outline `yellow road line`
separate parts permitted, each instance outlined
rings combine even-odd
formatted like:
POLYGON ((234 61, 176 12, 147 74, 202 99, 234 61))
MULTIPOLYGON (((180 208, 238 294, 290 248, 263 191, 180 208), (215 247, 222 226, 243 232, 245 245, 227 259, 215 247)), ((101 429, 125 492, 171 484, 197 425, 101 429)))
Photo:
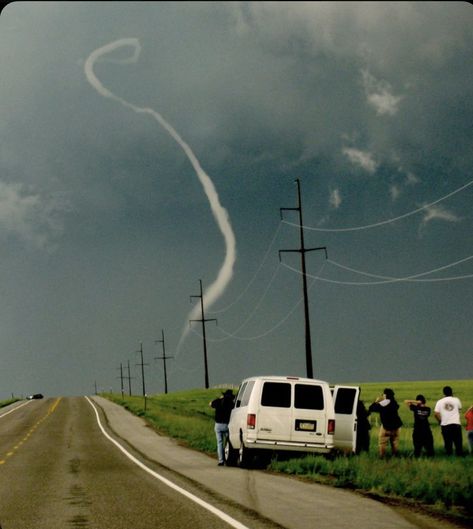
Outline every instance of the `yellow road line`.
POLYGON ((5 459, 0 459, 0 465, 6 464, 6 458, 13 456, 23 443, 27 441, 34 432, 38 426, 54 412, 62 398, 63 397, 58 397, 54 402, 49 408, 47 414, 44 416, 32 427, 30 429, 23 439, 14 446, 11 450, 5 454, 5 459))

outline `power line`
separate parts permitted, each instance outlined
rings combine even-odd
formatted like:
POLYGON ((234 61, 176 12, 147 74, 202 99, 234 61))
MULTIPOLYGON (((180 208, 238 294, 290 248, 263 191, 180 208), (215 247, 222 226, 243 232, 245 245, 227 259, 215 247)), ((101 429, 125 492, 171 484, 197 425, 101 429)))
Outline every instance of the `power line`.
POLYGON ((398 278, 374 274, 358 270, 341 264, 329 259, 328 262, 333 265, 342 269, 370 277, 394 281, 406 281, 431 282, 440 281, 455 280, 473 277, 473 274, 461 276, 444 278, 424 279, 417 279, 417 278, 435 273, 458 265, 473 259, 473 255, 435 269, 402 278, 398 278))
MULTIPOLYGON (((473 180, 435 201, 425 205, 419 208, 394 218, 389 219, 371 224, 360 226, 340 228, 326 228, 303 226, 304 229, 323 232, 346 232, 370 229, 391 223, 416 214, 437 204, 473 185, 473 180)), ((300 225, 286 221, 282 221, 286 224, 296 227, 301 227, 300 225)))
MULTIPOLYGON (((258 309, 265 298, 276 277, 280 268, 279 264, 278 264, 263 294, 258 301, 245 320, 231 333, 229 333, 219 327, 220 330, 229 336, 236 337, 235 334, 243 328, 252 318, 255 313, 258 309)), ((213 339, 209 341, 215 342, 224 341, 229 338, 222 338, 220 339, 213 339)))
MULTIPOLYGON (((375 286, 395 283, 410 282, 430 282, 451 281, 472 278, 473 274, 445 278, 419 279, 419 277, 431 274, 459 264, 473 258, 473 255, 457 262, 429 271, 400 278, 371 274, 353 269, 329 260, 330 264, 349 270, 349 271, 376 278, 381 278, 381 281, 373 281, 363 282, 334 280, 316 275, 306 274, 314 280, 335 284, 354 286, 375 286)), ((300 274, 299 270, 283 263, 283 266, 296 273, 300 274)))
POLYGON ((274 243, 278 235, 282 225, 280 221, 276 230, 268 248, 264 256, 262 261, 259 266, 252 278, 246 286, 235 299, 235 300, 222 309, 216 310, 209 310, 208 313, 211 314, 217 314, 224 313, 238 302, 243 296, 247 291, 254 281, 264 265, 270 253, 274 243))
MULTIPOLYGON (((262 333, 258 335, 248 336, 238 336, 225 330, 220 326, 216 328, 220 331, 228 336, 222 339, 209 339, 209 341, 214 342, 224 341, 233 338, 242 341, 254 341, 265 337, 273 332, 278 328, 284 324, 295 311, 303 301, 302 296, 288 312, 283 318, 272 327, 268 329, 262 333)), ((310 291, 312 287, 315 283, 315 279, 308 284, 308 290, 310 291)), ((323 270, 325 266, 326 261, 324 261, 321 267, 318 272, 319 275, 323 270)), ((196 331, 192 331, 197 334, 196 331)))

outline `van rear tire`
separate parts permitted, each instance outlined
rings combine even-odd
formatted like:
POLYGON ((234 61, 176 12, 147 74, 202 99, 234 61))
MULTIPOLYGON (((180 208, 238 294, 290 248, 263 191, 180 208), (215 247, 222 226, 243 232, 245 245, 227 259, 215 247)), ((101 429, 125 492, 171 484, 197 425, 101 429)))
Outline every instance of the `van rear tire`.
POLYGON ((240 447, 238 451, 238 466, 242 468, 250 468, 253 460, 253 452, 245 446, 243 442, 241 442, 240 447))
POLYGON ((224 448, 224 452, 225 464, 228 466, 236 466, 236 465, 238 461, 238 450, 234 449, 228 437, 227 437, 224 448))

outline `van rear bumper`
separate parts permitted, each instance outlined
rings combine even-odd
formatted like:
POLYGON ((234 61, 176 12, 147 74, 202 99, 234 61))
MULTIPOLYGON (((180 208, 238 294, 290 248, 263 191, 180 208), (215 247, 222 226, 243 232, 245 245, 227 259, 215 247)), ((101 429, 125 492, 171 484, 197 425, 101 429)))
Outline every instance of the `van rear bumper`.
POLYGON ((266 449, 296 451, 306 452, 327 453, 333 452, 334 447, 333 443, 329 445, 323 444, 286 441, 281 441, 258 439, 255 440, 247 439, 246 442, 247 447, 253 449, 266 449))

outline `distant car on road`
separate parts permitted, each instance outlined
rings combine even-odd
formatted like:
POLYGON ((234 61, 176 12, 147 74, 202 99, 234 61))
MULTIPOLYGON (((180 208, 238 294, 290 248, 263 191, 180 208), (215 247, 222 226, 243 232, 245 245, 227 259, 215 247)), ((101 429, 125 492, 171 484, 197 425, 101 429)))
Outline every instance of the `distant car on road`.
POLYGON ((27 400, 40 399, 44 398, 42 394, 41 393, 36 393, 38 394, 29 395, 27 398, 29 399, 27 400))

